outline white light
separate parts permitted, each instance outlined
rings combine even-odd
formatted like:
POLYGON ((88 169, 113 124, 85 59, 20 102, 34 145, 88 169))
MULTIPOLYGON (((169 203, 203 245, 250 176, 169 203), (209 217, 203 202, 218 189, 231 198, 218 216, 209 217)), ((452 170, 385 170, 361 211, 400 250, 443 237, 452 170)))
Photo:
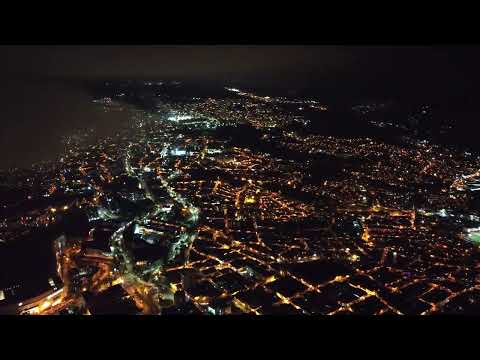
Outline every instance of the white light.
POLYGON ((172 155, 181 156, 186 155, 186 150, 174 149, 176 150, 172 150, 171 153, 172 155))
POLYGON ((193 118, 192 116, 186 115, 181 115, 179 116, 171 116, 167 119, 170 121, 173 121, 178 122, 184 120, 189 120, 193 118))

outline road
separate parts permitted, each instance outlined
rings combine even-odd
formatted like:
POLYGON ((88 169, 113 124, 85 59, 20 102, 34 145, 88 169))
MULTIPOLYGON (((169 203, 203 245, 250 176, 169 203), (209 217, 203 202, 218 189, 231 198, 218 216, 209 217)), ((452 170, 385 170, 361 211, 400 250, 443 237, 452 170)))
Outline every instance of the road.
MULTIPOLYGON (((173 293, 165 293, 166 289, 170 289, 161 275, 163 269, 161 266, 151 269, 150 273, 156 275, 152 277, 159 280, 148 282, 143 279, 141 274, 136 273, 134 263, 124 245, 124 240, 123 236, 126 229, 135 222, 139 223, 143 223, 150 218, 156 218, 162 209, 164 204, 159 201, 152 192, 146 180, 146 174, 144 170, 148 165, 135 170, 131 163, 131 151, 134 144, 130 143, 126 150, 125 159, 125 170, 128 175, 137 179, 146 193, 146 197, 150 199, 154 204, 154 209, 150 212, 139 218, 133 220, 124 225, 114 233, 111 239, 112 252, 119 265, 121 276, 126 280, 123 285, 125 289, 132 297, 145 314, 156 314, 161 313, 160 298, 169 299, 173 298, 173 293)), ((182 250, 191 245, 195 238, 196 234, 196 227, 199 217, 199 209, 194 206, 186 199, 176 192, 174 188, 169 183, 168 179, 162 176, 156 176, 173 201, 186 210, 187 217, 186 222, 189 226, 182 226, 182 232, 177 236, 177 240, 171 249, 168 261, 172 261, 180 254, 182 250)), ((161 153, 161 158, 166 158, 168 155, 168 148, 172 145, 166 142, 161 153)))

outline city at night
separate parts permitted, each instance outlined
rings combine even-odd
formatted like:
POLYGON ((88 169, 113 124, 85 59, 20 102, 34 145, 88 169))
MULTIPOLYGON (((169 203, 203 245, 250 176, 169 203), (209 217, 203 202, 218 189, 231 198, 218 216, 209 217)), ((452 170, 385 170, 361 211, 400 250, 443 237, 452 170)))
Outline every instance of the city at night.
POLYGON ((140 315, 175 316, 336 315, 480 315, 480 91, 479 46, 188 45, 6 46, 0 46, 0 119, 0 315, 140 315))

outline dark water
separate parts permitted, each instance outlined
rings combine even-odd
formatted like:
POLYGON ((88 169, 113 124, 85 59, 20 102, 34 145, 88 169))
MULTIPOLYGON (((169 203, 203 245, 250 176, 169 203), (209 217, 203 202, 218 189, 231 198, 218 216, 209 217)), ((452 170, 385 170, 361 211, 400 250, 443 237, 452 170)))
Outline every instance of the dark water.
POLYGON ((85 87, 80 83, 61 81, 43 80, 14 81, 10 80, 2 84, 0 92, 0 117, 1 121, 0 142, 0 168, 17 167, 27 167, 35 162, 54 159, 59 155, 63 148, 60 137, 73 133, 76 129, 93 128, 100 134, 114 131, 115 127, 124 115, 119 113, 110 114, 99 111, 91 102, 91 98, 85 87))

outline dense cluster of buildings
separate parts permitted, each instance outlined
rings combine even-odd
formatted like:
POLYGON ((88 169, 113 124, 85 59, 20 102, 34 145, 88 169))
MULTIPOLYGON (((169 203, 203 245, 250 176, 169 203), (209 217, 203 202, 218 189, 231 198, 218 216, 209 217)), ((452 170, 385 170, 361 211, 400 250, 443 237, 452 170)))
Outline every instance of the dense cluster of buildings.
MULTIPOLYGON (((315 101, 265 97, 229 88, 230 97, 167 101, 155 92, 148 106, 125 100, 133 92, 108 85, 112 94, 95 100, 103 111, 120 111, 128 113, 129 122, 104 139, 88 143, 86 134, 66 139, 66 150, 59 161, 0 174, 1 191, 9 194, 0 205, 0 251, 43 229, 52 231, 57 278, 48 290, 22 300, 12 292, 22 280, 0 278, 0 307, 11 313, 52 314, 144 313, 149 314, 427 314, 439 312, 477 312, 480 287, 478 273, 478 244, 480 221, 473 196, 476 190, 475 173, 480 167, 479 157, 421 141, 392 144, 368 137, 346 138, 308 133, 309 120, 298 109, 306 107, 313 111, 328 112, 330 108, 315 101), (257 138, 248 145, 237 141, 252 135, 241 126, 255 128, 257 138)), ((162 87, 153 81, 144 87, 162 87)), ((369 107, 358 109, 368 113, 369 107)))

